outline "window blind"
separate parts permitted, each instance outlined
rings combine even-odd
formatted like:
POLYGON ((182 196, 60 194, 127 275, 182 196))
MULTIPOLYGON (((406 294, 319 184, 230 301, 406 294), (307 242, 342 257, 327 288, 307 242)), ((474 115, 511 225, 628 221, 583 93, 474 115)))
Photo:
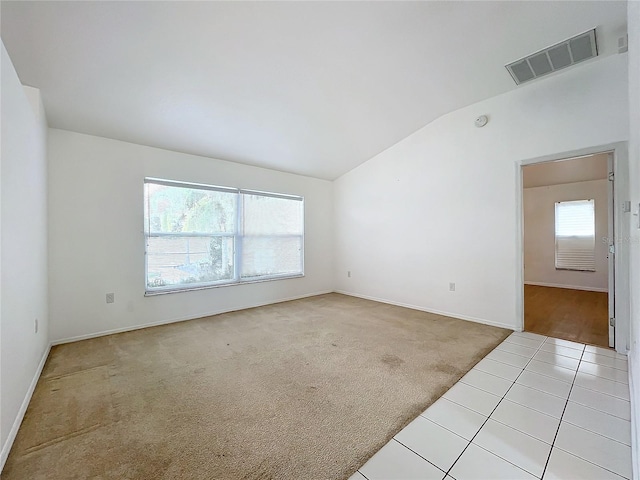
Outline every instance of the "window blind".
POLYGON ((593 199, 586 200, 555 202, 555 269, 586 271, 595 271, 595 203, 593 199))

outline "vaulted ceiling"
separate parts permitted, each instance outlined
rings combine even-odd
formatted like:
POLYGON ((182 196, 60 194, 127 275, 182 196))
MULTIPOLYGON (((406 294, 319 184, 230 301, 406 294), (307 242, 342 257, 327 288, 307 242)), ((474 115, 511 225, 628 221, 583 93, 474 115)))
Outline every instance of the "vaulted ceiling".
POLYGON ((517 87, 503 65, 596 26, 600 56, 617 53, 617 39, 626 32, 626 3, 613 1, 495 2, 118 2, 1 1, 1 36, 23 84, 40 88, 50 126, 89 134, 328 179, 336 178, 444 114, 517 87))

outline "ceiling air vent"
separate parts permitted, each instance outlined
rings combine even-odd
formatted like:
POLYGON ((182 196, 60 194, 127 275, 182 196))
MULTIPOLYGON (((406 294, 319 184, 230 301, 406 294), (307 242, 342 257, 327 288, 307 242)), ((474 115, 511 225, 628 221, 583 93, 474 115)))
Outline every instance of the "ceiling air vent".
POLYGON ((505 66, 515 81, 518 85, 570 66, 597 56, 598 54, 597 49, 595 29, 576 36, 516 61, 505 66))

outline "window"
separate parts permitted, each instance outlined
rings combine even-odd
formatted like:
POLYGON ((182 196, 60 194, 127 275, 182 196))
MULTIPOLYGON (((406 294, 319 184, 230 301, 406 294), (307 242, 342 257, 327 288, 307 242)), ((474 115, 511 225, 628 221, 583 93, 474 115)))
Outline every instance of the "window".
POLYGON ((145 221, 146 293, 150 294, 303 275, 304 223, 303 197, 147 178, 145 182, 145 221))
POLYGON ((595 271, 595 209, 594 200, 586 200, 559 202, 555 203, 555 217, 556 269, 587 271, 595 271))

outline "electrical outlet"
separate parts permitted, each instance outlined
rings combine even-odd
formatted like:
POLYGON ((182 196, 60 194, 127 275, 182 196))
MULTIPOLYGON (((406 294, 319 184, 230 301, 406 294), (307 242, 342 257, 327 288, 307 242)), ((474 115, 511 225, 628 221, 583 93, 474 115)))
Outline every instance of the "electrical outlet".
POLYGON ((107 293, 106 296, 106 303, 114 303, 115 299, 114 293, 107 293))
POLYGON ((34 322, 34 327, 35 333, 38 333, 38 319, 36 318, 34 322))
POLYGON ((449 291, 453 291, 452 292, 456 290, 456 284, 454 282, 450 282, 449 285, 449 291))
POLYGON ((351 271, 348 271, 347 273, 347 277, 350 278, 351 276, 351 271))

